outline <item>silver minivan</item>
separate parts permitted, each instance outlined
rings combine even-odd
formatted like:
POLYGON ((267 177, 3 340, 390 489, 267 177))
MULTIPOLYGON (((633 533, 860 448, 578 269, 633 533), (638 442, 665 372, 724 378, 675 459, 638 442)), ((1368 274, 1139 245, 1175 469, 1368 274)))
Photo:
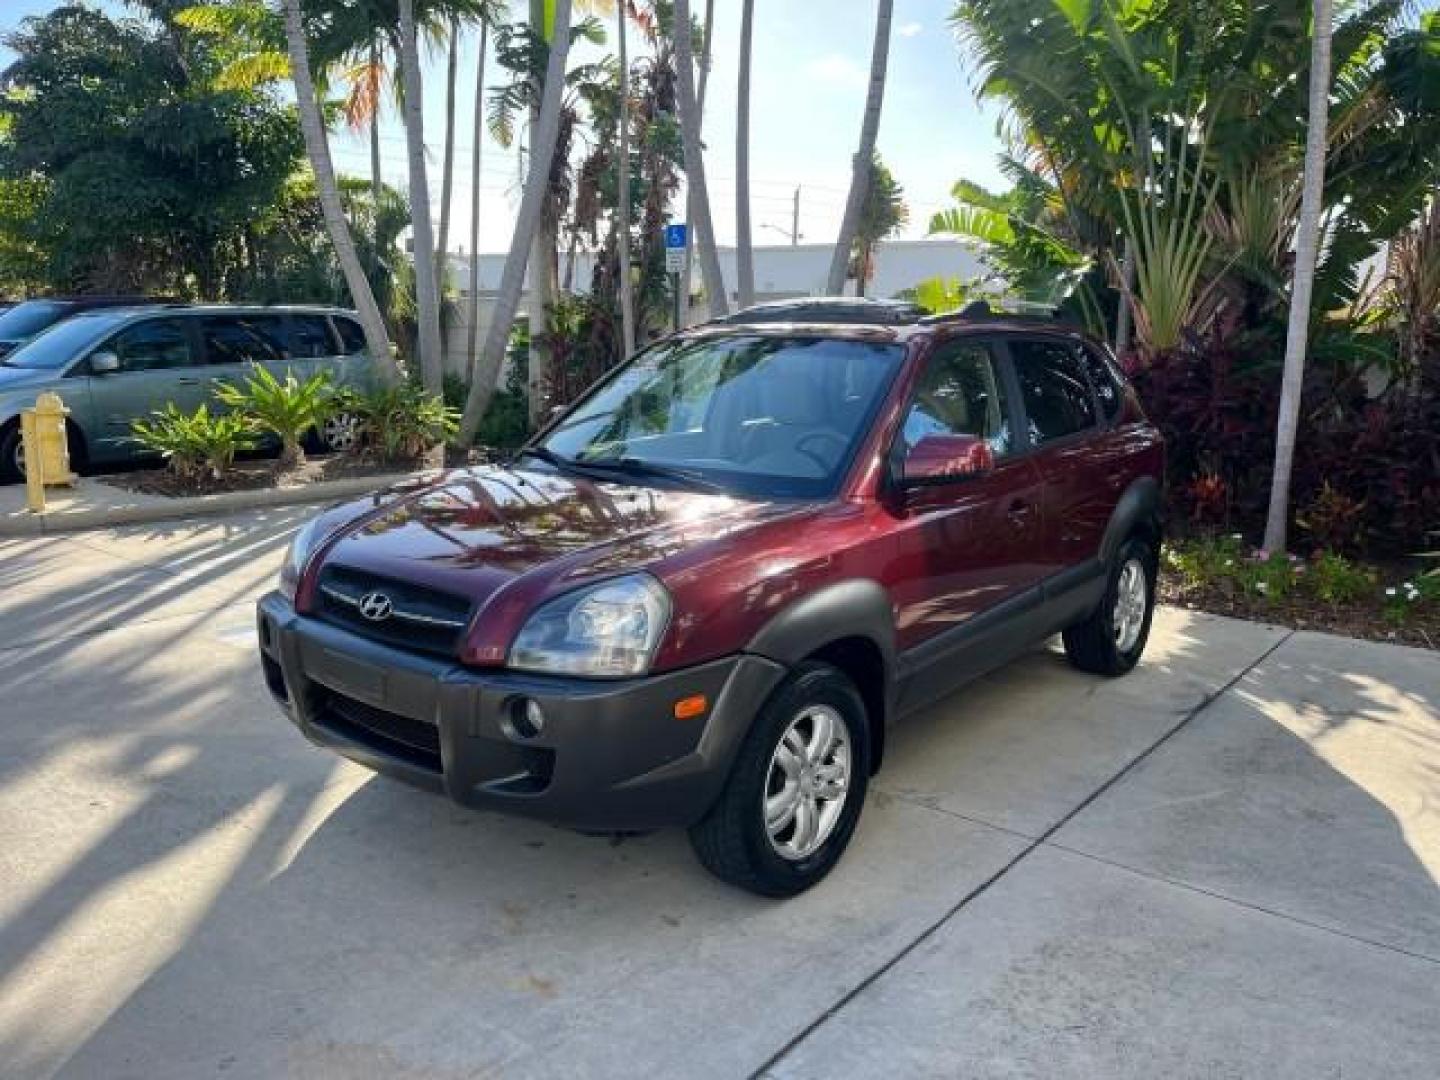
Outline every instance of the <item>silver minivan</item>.
MULTIPOLYGON (((57 391, 70 410, 72 465, 123 462, 145 454, 132 438, 132 422, 171 402, 188 411, 211 399, 216 382, 241 379, 250 364, 260 364, 282 379, 287 371, 302 379, 319 370, 328 371, 337 385, 365 387, 375 373, 355 314, 333 308, 291 306, 174 305, 108 309, 75 314, 0 360, 0 479, 15 481, 24 474, 18 415, 43 391, 57 391)), ((314 435, 327 449, 346 449, 354 440, 354 423, 341 415, 328 421, 314 435)))

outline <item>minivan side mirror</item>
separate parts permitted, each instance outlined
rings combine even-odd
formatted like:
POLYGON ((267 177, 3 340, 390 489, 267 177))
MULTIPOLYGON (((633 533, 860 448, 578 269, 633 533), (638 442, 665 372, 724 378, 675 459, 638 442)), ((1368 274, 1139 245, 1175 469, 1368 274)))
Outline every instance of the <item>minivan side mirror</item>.
POLYGON ((994 456, 988 442, 975 436, 958 434, 933 434, 922 437, 910 448, 903 461, 901 482, 904 487, 927 486, 952 482, 988 473, 994 469, 994 456))
POLYGON ((89 358, 89 367, 91 374, 96 375, 110 374, 120 370, 120 361, 118 356, 115 352, 108 350, 100 350, 91 354, 89 358))

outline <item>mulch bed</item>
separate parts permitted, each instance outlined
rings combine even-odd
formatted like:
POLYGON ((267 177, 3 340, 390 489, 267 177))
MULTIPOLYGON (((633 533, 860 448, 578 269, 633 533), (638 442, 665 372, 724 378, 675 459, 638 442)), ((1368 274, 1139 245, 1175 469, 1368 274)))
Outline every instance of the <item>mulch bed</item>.
POLYGON ((203 477, 198 480, 182 479, 166 469, 150 469, 95 477, 98 481, 123 490, 172 498, 189 497, 237 491, 299 487, 314 483, 359 477, 392 475, 406 469, 423 467, 423 462, 381 462, 340 454, 308 456, 306 462, 297 468, 280 471, 275 460, 240 461, 219 481, 203 477))
POLYGON ((1162 569, 1159 585, 1159 602, 1189 609, 1273 624, 1394 644, 1405 644, 1440 651, 1440 611, 1412 615, 1404 625, 1392 623, 1374 603, 1328 604, 1301 595, 1262 601, 1233 587, 1232 581, 1187 588, 1179 577, 1162 569))

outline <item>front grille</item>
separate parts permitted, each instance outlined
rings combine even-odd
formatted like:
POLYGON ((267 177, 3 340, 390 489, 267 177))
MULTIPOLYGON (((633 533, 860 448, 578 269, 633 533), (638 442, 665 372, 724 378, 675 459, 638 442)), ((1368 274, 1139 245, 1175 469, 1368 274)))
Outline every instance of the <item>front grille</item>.
POLYGON ((384 710, 317 684, 314 689, 312 701, 315 723, 380 752, 438 773, 442 771, 439 729, 433 724, 384 710))
POLYGON ((453 656, 470 618, 471 604, 464 598, 409 583, 343 567, 330 566, 323 569, 317 583, 318 614, 324 620, 370 638, 414 650, 446 656, 453 656), (362 613, 362 604, 378 595, 389 602, 388 614, 381 620, 366 618, 362 613))

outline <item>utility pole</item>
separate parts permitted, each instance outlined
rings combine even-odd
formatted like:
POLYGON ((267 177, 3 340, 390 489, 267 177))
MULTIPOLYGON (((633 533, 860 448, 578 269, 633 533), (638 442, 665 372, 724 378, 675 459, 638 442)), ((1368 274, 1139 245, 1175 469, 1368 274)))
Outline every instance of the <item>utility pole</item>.
POLYGON ((791 240, 792 246, 797 246, 799 238, 799 221, 800 207, 801 187, 797 185, 793 198, 792 219, 791 240))

